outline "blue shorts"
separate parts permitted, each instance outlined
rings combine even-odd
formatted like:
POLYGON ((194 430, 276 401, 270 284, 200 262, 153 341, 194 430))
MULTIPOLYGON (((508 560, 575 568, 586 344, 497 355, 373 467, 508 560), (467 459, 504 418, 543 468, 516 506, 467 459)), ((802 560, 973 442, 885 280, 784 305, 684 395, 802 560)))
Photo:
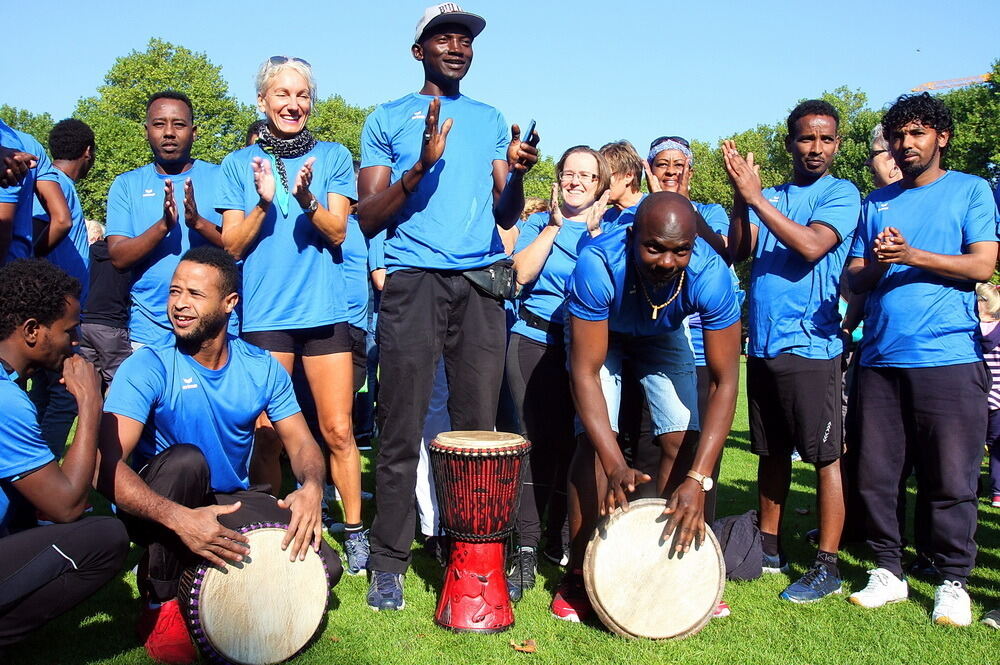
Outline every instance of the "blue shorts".
MULTIPOLYGON (((609 336, 607 356, 599 374, 612 430, 617 432, 622 386, 622 367, 625 362, 630 362, 643 388, 650 410, 654 436, 675 432, 700 430, 697 393, 697 379, 693 353, 686 326, 666 334, 639 337, 611 332, 609 336)), ((576 416, 575 431, 577 435, 584 433, 582 421, 576 416)), ((571 345, 570 326, 566 326, 567 341, 571 345)), ((572 356, 568 351, 567 360, 572 356)))

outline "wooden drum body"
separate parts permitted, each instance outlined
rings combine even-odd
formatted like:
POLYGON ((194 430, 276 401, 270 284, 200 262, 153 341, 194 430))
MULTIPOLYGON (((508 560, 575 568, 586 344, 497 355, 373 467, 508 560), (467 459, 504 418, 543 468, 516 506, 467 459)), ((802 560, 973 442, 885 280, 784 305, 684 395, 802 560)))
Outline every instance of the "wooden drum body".
POLYGON ((710 528, 706 529, 705 541, 699 549, 693 545, 688 553, 680 554, 673 551, 673 537, 663 542, 662 534, 665 523, 662 513, 667 503, 664 499, 640 499, 629 503, 628 512, 617 510, 600 523, 588 544, 584 564, 585 586, 594 610, 608 629, 622 636, 656 639, 683 638, 697 633, 709 620, 722 597, 725 581, 725 565, 720 547, 710 528))
POLYGON ((531 445, 518 435, 483 431, 442 432, 429 447, 443 529, 452 539, 451 553, 435 617, 437 625, 459 632, 496 633, 507 629, 515 623, 504 572, 504 538, 512 531, 520 498, 523 460, 531 445))
POLYGON ((243 665, 271 665, 291 658, 306 648, 322 624, 329 602, 329 574, 321 557, 310 548, 304 561, 289 561, 289 551, 280 549, 288 525, 272 523, 256 523, 237 530, 249 538, 250 553, 240 562, 227 562, 224 570, 204 562, 186 569, 181 579, 179 591, 180 603, 192 637, 207 660, 216 663, 243 665))

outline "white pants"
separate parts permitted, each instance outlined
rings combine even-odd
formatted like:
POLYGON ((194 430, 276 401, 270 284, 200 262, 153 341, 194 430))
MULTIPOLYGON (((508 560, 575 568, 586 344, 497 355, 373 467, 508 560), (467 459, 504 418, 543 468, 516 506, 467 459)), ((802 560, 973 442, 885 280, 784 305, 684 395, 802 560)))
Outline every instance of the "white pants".
POLYGON ((438 434, 452 430, 448 408, 448 389, 443 357, 438 363, 430 400, 424 424, 422 441, 417 469, 416 488, 416 501, 421 533, 426 536, 439 535, 439 514, 434 480, 429 458, 428 447, 438 434))

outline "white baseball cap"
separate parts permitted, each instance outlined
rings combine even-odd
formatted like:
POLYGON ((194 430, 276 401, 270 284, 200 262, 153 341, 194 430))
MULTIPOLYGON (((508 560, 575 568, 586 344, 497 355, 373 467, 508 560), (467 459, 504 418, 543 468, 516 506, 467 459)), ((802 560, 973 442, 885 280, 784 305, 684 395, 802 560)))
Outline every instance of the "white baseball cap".
POLYGON ((422 36, 426 30, 443 23, 453 23, 465 26, 469 29, 473 38, 479 35, 485 27, 486 23, 485 19, 480 16, 463 11, 457 3, 451 2, 445 2, 426 8, 416 27, 414 43, 419 43, 422 36))

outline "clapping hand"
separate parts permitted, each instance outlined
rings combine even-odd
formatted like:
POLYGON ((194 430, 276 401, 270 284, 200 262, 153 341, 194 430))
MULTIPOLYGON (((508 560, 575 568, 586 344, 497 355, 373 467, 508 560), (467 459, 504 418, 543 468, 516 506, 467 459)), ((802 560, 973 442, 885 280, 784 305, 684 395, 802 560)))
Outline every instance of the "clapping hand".
POLYGON ((310 157, 303 165, 296 176, 292 194, 303 209, 307 209, 313 198, 313 196, 309 189, 313 176, 313 166, 316 160, 315 157, 310 157))
POLYGON ((274 197, 275 193, 275 179, 272 170, 270 160, 258 156, 253 158, 251 166, 254 177, 254 184, 262 202, 270 204, 274 197))
POLYGON ((761 194, 762 186, 760 175, 760 166, 755 163, 754 154, 750 151, 744 159, 740 154, 732 140, 725 140, 721 149, 725 164, 726 170, 735 194, 746 202, 750 201, 761 194))
POLYGON ((426 114, 425 123, 420 159, 420 164, 425 172, 430 170, 442 156, 445 149, 447 136, 453 124, 453 119, 447 118, 439 129, 438 122, 440 110, 440 100, 436 96, 430 103, 426 114))
POLYGON ((173 188, 173 183, 171 179, 166 179, 164 187, 163 216, 162 218, 169 232, 176 224, 178 220, 178 213, 173 188))

